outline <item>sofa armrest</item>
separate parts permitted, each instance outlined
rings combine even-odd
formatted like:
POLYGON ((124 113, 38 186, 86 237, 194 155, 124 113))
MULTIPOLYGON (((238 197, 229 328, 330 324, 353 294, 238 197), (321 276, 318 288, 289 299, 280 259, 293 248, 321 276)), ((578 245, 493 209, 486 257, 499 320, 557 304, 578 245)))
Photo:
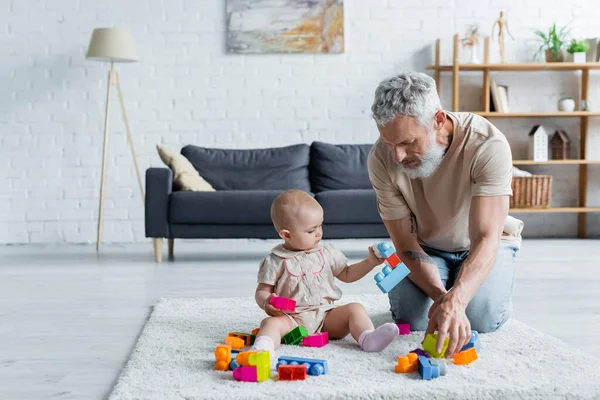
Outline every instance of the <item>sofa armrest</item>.
POLYGON ((145 220, 145 231, 146 237, 159 238, 166 238, 170 237, 169 222, 169 200, 173 185, 173 173, 171 169, 167 168, 148 168, 146 172, 145 220))

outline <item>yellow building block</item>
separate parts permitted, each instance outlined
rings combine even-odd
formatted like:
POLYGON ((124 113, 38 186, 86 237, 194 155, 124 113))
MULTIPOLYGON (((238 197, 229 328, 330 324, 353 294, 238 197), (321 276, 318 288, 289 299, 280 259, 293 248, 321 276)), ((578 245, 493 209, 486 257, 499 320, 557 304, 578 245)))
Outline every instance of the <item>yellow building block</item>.
POLYGON ((257 367, 257 379, 259 382, 264 381, 270 378, 270 355, 268 351, 261 351, 256 353, 249 356, 249 364, 257 367))
POLYGON ((437 334, 428 334, 425 339, 423 343, 423 348, 431 357, 435 358, 439 358, 444 357, 446 351, 448 347, 449 341, 449 337, 445 337, 443 347, 441 353, 437 353, 436 348, 438 336, 437 334))

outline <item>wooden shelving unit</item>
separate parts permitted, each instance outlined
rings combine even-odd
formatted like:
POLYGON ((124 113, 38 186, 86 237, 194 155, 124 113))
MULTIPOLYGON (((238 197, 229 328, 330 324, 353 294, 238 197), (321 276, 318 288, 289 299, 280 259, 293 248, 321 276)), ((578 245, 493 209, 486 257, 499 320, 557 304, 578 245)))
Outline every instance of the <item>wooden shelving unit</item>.
POLYGON ((571 118, 580 118, 580 140, 579 159, 573 160, 550 160, 546 162, 538 162, 530 160, 513 160, 513 165, 578 165, 579 171, 578 200, 578 207, 563 207, 511 209, 510 213, 578 213, 578 237, 582 238, 586 236, 586 214, 592 212, 600 212, 600 207, 587 207, 588 164, 600 164, 600 160, 587 160, 587 135, 590 117, 600 117, 600 112, 583 111, 565 112, 490 112, 490 72, 515 71, 529 72, 534 71, 581 71, 581 99, 588 99, 589 87, 589 70, 600 70, 600 62, 592 63, 574 63, 570 62, 495 64, 489 63, 489 37, 484 38, 484 62, 481 64, 459 63, 459 37, 456 33, 453 42, 453 65, 440 65, 440 39, 436 39, 435 54, 435 64, 427 66, 426 69, 433 70, 438 92, 440 92, 440 77, 442 72, 452 72, 452 112, 459 112, 459 83, 460 73, 466 71, 482 72, 483 76, 483 98, 482 111, 473 111, 474 113, 487 118, 541 118, 548 117, 571 118))

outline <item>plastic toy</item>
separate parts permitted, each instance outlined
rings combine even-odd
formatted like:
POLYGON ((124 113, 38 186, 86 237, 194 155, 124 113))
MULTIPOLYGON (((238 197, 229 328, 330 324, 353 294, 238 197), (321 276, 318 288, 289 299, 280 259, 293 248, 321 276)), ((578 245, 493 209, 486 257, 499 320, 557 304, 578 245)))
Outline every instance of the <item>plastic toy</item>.
POLYGON ((432 365, 431 362, 432 360, 428 358, 422 356, 418 356, 418 371, 421 378, 425 380, 429 380, 440 377, 440 370, 439 365, 432 365))
POLYGON ((227 344, 221 344, 217 346, 215 352, 214 352, 216 360, 215 366, 215 370, 228 371, 230 366, 231 358, 231 346, 227 344))
POLYGON ((231 357, 232 359, 229 365, 229 370, 234 371, 239 365, 235 359, 237 355, 240 351, 238 350, 233 350, 232 348, 231 353, 231 357))
POLYGON ((475 348, 473 347, 472 347, 468 349, 460 352, 454 355, 454 363, 456 364, 463 365, 467 365, 478 359, 477 353, 475 348))
POLYGON ((387 293, 391 290, 411 272, 404 263, 400 263, 393 269, 386 265, 382 270, 382 272, 377 273, 374 278, 378 287, 383 293, 387 293))
POLYGON ((392 255, 396 253, 394 246, 389 243, 385 242, 377 242, 371 247, 378 258, 386 259, 392 255))
POLYGON ((285 344, 291 345, 295 345, 300 343, 303 339, 303 338, 308 336, 309 335, 307 330, 302 326, 297 326, 296 328, 284 335, 283 340, 285 344))
POLYGON ((315 347, 319 348, 324 346, 329 343, 328 332, 322 332, 320 333, 314 334, 303 338, 303 345, 306 347, 315 347))
POLYGON ((229 336, 240 338, 244 340, 246 346, 251 346, 253 343, 254 345, 255 335, 239 332, 229 332, 228 335, 229 336))
POLYGON ((268 351, 260 351, 256 352, 252 351, 238 353, 235 360, 240 366, 233 370, 233 376, 235 380, 250 382, 261 382, 267 380, 270 376, 270 356, 268 351))
POLYGON ((479 354, 480 352, 480 342, 478 332, 474 330, 471 331, 471 336, 469 341, 461 350, 461 352, 473 347, 475 348, 477 353, 479 354))
POLYGON ((410 324, 396 324, 398 327, 400 336, 401 335, 406 335, 410 334, 410 324))
POLYGON ((269 303, 276 308, 287 311, 295 312, 296 301, 293 300, 285 297, 274 296, 270 298, 269 303))
POLYGON ((277 368, 282 365, 306 365, 307 373, 311 375, 316 376, 322 375, 328 373, 328 368, 327 361, 323 360, 306 358, 291 357, 285 356, 280 356, 278 359, 277 368))
POLYGON ((306 380, 307 369, 305 365, 279 365, 278 370, 278 380, 283 381, 306 380))
POLYGON ((251 334, 256 337, 256 335, 257 337, 260 330, 260 328, 255 328, 254 331, 253 329, 251 334))
POLYGON ((418 348, 413 350, 409 353, 414 353, 418 356, 423 356, 427 358, 430 358, 429 354, 425 351, 422 349, 418 349, 418 348))
POLYGON ((396 373, 408 373, 417 371, 418 367, 418 355, 414 353, 410 353, 406 355, 398 357, 398 362, 394 369, 396 373))
POLYGON ((425 339, 423 343, 423 348, 431 357, 435 358, 439 358, 443 357, 447 349, 449 343, 449 339, 447 336, 444 340, 444 342, 441 353, 437 353, 436 348, 437 339, 438 335, 436 334, 428 334, 425 339))
POLYGON ((245 341, 239 337, 227 336, 225 339, 225 343, 231 346, 232 350, 233 349, 239 350, 243 348, 245 344, 245 341))
POLYGON ((447 365, 445 361, 438 359, 430 359, 430 364, 433 366, 438 366, 440 376, 443 376, 447 374, 447 365))

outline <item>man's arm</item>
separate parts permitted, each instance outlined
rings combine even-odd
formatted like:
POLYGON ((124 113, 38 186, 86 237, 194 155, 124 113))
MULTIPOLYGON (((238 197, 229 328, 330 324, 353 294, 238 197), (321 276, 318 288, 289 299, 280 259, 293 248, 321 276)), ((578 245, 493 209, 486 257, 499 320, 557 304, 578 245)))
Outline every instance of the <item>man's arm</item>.
POLYGON ((487 277, 495 262, 498 248, 509 208, 509 197, 503 194, 502 196, 476 197, 472 198, 469 216, 469 233, 471 245, 469 253, 462 266, 451 291, 456 293, 460 301, 466 307, 487 277))
POLYGON ((437 264, 425 252, 418 243, 417 236, 417 227, 415 215, 411 213, 410 215, 400 219, 394 220, 383 220, 384 223, 395 247, 398 255, 410 271, 408 277, 434 301, 442 295, 447 292, 441 280, 437 264))

